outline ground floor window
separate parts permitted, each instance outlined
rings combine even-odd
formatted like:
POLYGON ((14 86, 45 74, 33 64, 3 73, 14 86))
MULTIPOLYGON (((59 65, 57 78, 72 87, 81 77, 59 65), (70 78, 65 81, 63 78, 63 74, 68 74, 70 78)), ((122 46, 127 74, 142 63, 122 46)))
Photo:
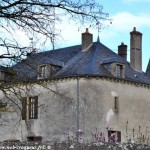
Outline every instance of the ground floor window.
POLYGON ((119 131, 108 130, 108 142, 121 142, 121 132, 119 131))
POLYGON ((36 96, 27 98, 26 97, 22 98, 22 120, 31 119, 37 119, 38 117, 38 98, 39 97, 36 96))

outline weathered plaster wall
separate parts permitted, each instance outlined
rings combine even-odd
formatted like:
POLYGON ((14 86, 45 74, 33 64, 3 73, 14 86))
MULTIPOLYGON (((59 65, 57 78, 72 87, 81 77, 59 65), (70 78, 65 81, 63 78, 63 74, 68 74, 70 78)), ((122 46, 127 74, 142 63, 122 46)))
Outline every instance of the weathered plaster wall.
MULTIPOLYGON (((117 131, 121 131, 122 141, 126 141, 130 138, 133 139, 141 133, 148 137, 149 126, 150 122, 149 113, 150 109, 150 89, 129 84, 125 83, 114 82, 109 80, 103 79, 89 79, 79 78, 79 90, 80 112, 79 116, 80 120, 80 129, 82 129, 84 133, 81 140, 86 140, 94 141, 91 133, 102 132, 106 138, 107 136, 107 132, 106 128, 109 127, 117 131), (118 95, 118 110, 116 113, 114 110, 114 97, 118 95), (138 130, 140 125, 140 131, 138 130), (134 136, 133 133, 133 128, 134 129, 134 136)), ((50 83, 43 85, 47 88, 44 88, 38 85, 34 85, 31 89, 28 87, 28 96, 38 95, 39 105, 39 118, 34 120, 28 120, 26 123, 30 126, 27 132, 25 121, 20 121, 16 118, 19 116, 19 112, 8 112, 4 118, 9 118, 9 126, 1 127, 0 125, 0 132, 2 136, 0 138, 1 141, 7 139, 14 139, 26 140, 26 136, 33 134, 37 136, 42 136, 44 140, 56 141, 61 140, 68 140, 68 132, 70 139, 74 139, 76 133, 77 119, 76 115, 77 105, 77 79, 72 79, 70 80, 64 80, 60 81, 56 84, 51 85, 50 83), (58 91, 55 93, 51 91, 51 90, 58 91), (16 126, 16 121, 18 123, 16 126), (28 131, 31 130, 32 132, 28 131)))

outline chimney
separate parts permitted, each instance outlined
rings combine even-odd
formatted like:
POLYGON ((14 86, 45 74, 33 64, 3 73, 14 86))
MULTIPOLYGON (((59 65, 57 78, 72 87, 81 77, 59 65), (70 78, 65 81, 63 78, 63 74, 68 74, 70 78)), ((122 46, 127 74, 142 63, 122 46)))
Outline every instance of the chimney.
POLYGON ((36 48, 33 48, 31 53, 34 54, 36 53, 36 48))
POLYGON ((121 44, 121 45, 118 46, 118 55, 122 57, 126 60, 127 60, 127 45, 124 45, 123 41, 121 44))
POLYGON ((93 35, 90 33, 89 32, 87 27, 86 30, 83 34, 82 32, 82 51, 85 51, 90 50, 88 49, 92 46, 93 42, 93 35))
POLYGON ((31 54, 36 54, 36 48, 33 48, 31 52, 27 52, 27 57, 33 55, 31 54))
POLYGON ((142 72, 142 33, 141 33, 137 31, 136 32, 136 27, 134 27, 132 32, 130 32, 130 64, 132 68, 136 71, 142 72))

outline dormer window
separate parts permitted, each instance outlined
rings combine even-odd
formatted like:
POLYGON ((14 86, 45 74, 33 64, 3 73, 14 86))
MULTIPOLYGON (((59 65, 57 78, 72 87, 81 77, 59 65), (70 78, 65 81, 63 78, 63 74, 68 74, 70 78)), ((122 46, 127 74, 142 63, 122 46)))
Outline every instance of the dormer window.
POLYGON ((123 62, 119 61, 115 58, 105 58, 107 59, 103 59, 101 63, 104 67, 104 68, 110 72, 113 76, 124 78, 125 68, 125 64, 123 62))
POLYGON ((119 77, 123 77, 123 65, 119 64, 116 64, 116 76, 119 77))
POLYGON ((39 65, 38 68, 38 79, 45 79, 50 77, 51 76, 52 76, 58 72, 62 67, 60 66, 55 65, 51 64, 42 64, 44 65, 39 65))
POLYGON ((113 76, 124 78, 125 69, 125 65, 121 63, 117 62, 115 62, 111 64, 111 74, 115 75, 113 76))
POLYGON ((39 77, 42 78, 46 78, 47 77, 46 74, 47 66, 45 65, 40 65, 39 68, 39 77))

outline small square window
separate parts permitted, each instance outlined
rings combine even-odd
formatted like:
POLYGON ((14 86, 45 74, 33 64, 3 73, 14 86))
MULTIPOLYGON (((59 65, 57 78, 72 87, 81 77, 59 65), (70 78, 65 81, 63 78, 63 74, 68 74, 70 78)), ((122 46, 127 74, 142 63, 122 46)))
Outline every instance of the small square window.
POLYGON ((121 132, 119 131, 108 130, 108 142, 121 142, 121 132))

